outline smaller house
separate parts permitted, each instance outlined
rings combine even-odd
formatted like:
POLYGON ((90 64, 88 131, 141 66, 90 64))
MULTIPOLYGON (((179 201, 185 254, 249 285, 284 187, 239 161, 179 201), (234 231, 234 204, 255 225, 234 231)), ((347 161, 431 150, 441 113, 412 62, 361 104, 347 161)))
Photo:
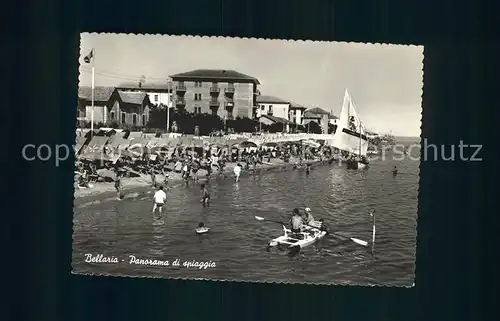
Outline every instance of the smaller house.
MULTIPOLYGON (((115 89, 114 87, 94 87, 94 110, 93 115, 94 123, 98 123, 100 122, 104 123, 108 120, 106 119, 107 111, 111 107, 110 103, 110 99, 115 89)), ((77 119, 77 120, 82 121, 92 121, 92 87, 80 87, 78 91, 77 119)))
POLYGON ((256 118, 260 119, 261 116, 265 115, 278 117, 282 118, 289 119, 289 112, 290 102, 273 96, 264 95, 260 95, 256 97, 256 102, 258 106, 256 113, 256 118))
POLYGON ((304 114, 304 124, 308 124, 308 123, 313 121, 319 124, 322 129, 323 133, 328 133, 328 125, 330 121, 330 119, 331 113, 322 109, 318 107, 317 107, 306 110, 304 114))
POLYGON ((259 117, 259 123, 263 124, 264 125, 270 125, 279 124, 283 126, 283 132, 289 132, 290 130, 290 125, 293 123, 289 121, 289 120, 285 118, 267 115, 263 115, 259 117))
POLYGON ((169 108, 173 107, 172 94, 173 89, 173 85, 166 82, 164 83, 143 83, 139 82, 137 83, 124 83, 120 84, 117 88, 119 90, 128 91, 145 92, 149 97, 151 104, 157 106, 168 106, 169 108))
POLYGON ((138 127, 146 126, 149 121, 149 113, 151 104, 148 96, 145 92, 116 90, 111 98, 112 103, 110 108, 108 122, 118 122, 119 125, 123 125, 140 126, 138 127))
POLYGON ((332 114, 329 114, 329 124, 336 125, 337 125, 337 122, 339 119, 340 118, 332 114))
POLYGON ((289 120, 296 124, 301 125, 303 124, 304 113, 307 108, 305 106, 292 102, 290 102, 289 110, 289 120))

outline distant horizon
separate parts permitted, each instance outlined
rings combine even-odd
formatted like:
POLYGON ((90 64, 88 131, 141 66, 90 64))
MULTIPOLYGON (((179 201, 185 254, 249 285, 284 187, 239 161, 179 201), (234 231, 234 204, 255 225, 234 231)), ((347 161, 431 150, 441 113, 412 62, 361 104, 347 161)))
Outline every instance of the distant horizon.
POLYGON ((348 89, 360 117, 369 129, 377 133, 391 133, 396 136, 419 137, 421 124, 421 100, 423 81, 423 47, 395 45, 270 40, 233 38, 108 34, 81 34, 79 87, 91 87, 91 65, 83 63, 83 58, 95 47, 96 87, 115 87, 125 84, 138 83, 141 77, 145 76, 145 87, 154 84, 166 84, 168 76, 197 69, 219 69, 234 70, 257 78, 261 83, 259 89, 262 94, 276 97, 312 108, 319 107, 338 116, 342 105, 344 90, 348 89))

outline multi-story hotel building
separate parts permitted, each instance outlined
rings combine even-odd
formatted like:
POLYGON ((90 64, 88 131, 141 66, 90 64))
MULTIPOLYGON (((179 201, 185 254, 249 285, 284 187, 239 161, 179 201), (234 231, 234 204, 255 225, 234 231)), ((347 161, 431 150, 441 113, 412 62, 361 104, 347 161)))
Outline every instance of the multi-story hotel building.
POLYGON ((225 119, 232 119, 236 117, 242 117, 255 118, 258 106, 256 99, 258 95, 258 91, 257 87, 260 83, 258 79, 232 70, 215 70, 199 69, 170 76, 173 82, 173 96, 174 106, 179 110, 183 110, 193 113, 211 113, 225 119))

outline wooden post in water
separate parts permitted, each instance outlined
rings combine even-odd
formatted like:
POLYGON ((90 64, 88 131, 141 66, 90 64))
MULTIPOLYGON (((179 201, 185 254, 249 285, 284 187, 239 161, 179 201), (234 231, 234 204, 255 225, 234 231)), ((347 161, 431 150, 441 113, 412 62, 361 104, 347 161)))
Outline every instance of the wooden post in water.
POLYGON ((375 210, 372 210, 370 214, 372 217, 372 221, 373 225, 372 230, 372 245, 371 252, 372 256, 374 255, 375 241, 376 228, 375 221, 375 210))

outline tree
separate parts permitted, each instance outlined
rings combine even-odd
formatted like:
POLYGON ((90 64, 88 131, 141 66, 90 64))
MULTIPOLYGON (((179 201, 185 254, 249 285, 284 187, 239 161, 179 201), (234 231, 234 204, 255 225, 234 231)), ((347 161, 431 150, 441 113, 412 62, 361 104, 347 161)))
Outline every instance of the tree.
POLYGON ((337 127, 337 125, 331 124, 329 122, 328 127, 328 134, 335 134, 337 127))
POLYGON ((322 133, 322 129, 320 125, 316 122, 312 121, 308 123, 309 124, 305 126, 307 127, 309 133, 320 134, 322 133))

